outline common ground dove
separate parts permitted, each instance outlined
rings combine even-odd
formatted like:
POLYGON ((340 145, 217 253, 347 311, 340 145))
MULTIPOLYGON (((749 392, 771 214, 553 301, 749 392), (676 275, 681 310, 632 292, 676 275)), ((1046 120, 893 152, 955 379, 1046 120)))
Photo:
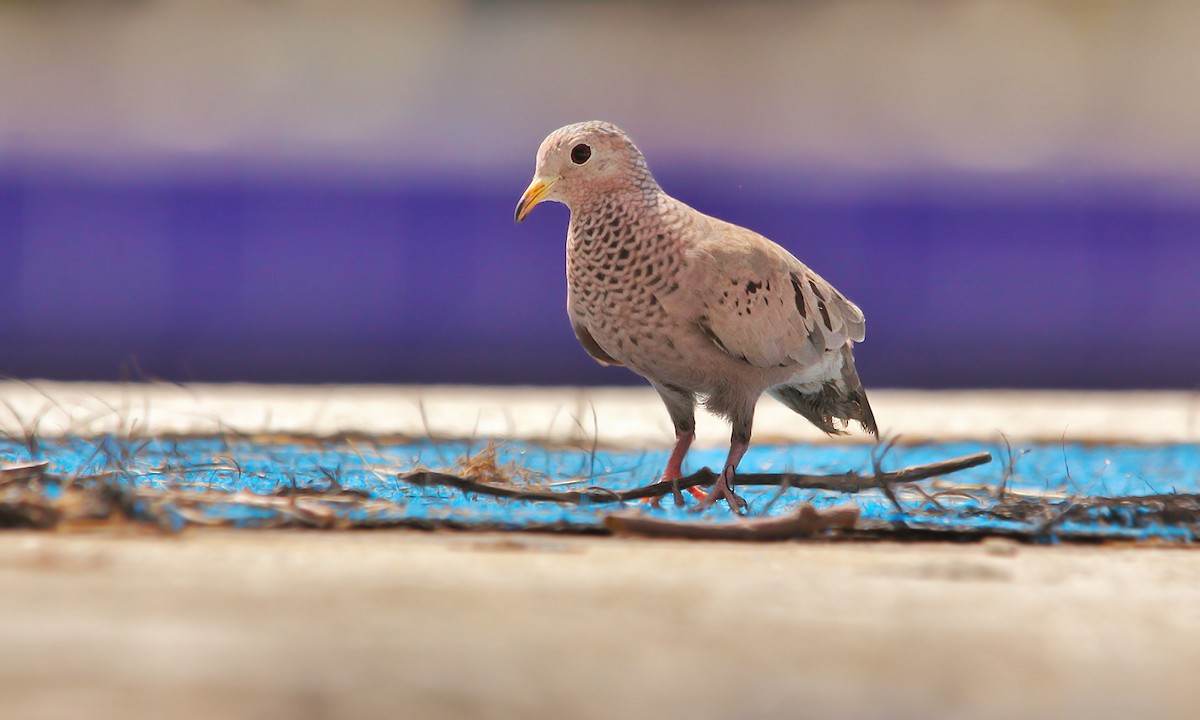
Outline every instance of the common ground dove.
MULTIPOLYGON (((583 348, 602 364, 623 365, 647 379, 666 404, 677 438, 662 480, 677 482, 682 476, 681 464, 694 438, 696 401, 732 422, 731 448, 719 479, 700 503, 705 508, 723 498, 739 512, 746 504, 734 491, 736 468, 748 447, 756 402, 765 391, 827 433, 842 434, 835 421, 858 421, 867 432, 877 434, 876 422, 854 364, 851 345, 864 339, 864 316, 858 307, 779 245, 750 230, 710 217, 667 195, 654 179, 641 152, 621 129, 607 122, 591 121, 565 126, 547 136, 537 152, 535 176, 516 207, 515 220, 519 223, 543 199, 565 203, 571 211, 567 237, 568 317, 583 348)), ((683 501, 676 487, 676 503, 683 501)))

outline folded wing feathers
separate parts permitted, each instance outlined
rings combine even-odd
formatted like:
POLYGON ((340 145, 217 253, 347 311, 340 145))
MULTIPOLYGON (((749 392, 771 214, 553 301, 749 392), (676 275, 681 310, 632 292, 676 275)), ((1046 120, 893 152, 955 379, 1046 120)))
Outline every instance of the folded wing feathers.
POLYGON ((796 299, 797 321, 803 325, 814 344, 821 349, 833 349, 843 346, 847 340, 858 342, 865 338, 865 322, 861 310, 823 279, 807 268, 790 272, 791 285, 796 299))

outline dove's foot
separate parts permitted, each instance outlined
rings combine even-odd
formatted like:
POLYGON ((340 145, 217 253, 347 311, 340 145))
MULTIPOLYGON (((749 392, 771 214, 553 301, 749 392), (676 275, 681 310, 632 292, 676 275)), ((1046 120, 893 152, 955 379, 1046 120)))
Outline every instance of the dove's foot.
POLYGON ((697 510, 706 510, 724 498, 731 509, 740 514, 744 512, 747 506, 747 502, 732 490, 732 481, 735 476, 734 467, 727 466, 712 488, 699 503, 697 510))
MULTIPOLYGON (((682 472, 676 468, 673 473, 671 467, 665 472, 658 482, 668 483, 672 483, 672 488, 674 500, 676 506, 683 506, 685 503, 678 481, 682 479, 682 472)), ((706 496, 704 491, 695 486, 686 488, 687 492, 697 499, 702 499, 706 496)), ((657 508, 661 507, 661 496, 657 496, 645 499, 650 503, 652 507, 657 508)))

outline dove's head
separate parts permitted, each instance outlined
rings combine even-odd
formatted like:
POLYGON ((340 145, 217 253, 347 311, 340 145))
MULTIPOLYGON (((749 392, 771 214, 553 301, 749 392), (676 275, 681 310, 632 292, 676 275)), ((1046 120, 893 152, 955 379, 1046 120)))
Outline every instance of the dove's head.
POLYGON ((537 154, 534 178, 516 206, 515 220, 520 223, 534 206, 545 200, 561 202, 573 208, 587 201, 623 189, 657 187, 642 154, 627 135, 615 125, 601 121, 588 121, 565 126, 551 133, 542 143, 537 154))

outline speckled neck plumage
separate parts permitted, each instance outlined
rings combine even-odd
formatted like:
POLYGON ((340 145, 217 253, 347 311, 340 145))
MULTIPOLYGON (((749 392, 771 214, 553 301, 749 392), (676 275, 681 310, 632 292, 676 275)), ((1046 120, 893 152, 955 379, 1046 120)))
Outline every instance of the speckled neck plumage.
POLYGON ((683 216, 671 211, 676 203, 655 185, 651 188, 628 188, 621 192, 599 196, 592 202, 573 209, 567 238, 568 278, 580 302, 595 314, 604 315, 604 310, 619 310, 621 314, 648 312, 656 294, 671 292, 678 287, 676 276, 681 263, 683 216))

